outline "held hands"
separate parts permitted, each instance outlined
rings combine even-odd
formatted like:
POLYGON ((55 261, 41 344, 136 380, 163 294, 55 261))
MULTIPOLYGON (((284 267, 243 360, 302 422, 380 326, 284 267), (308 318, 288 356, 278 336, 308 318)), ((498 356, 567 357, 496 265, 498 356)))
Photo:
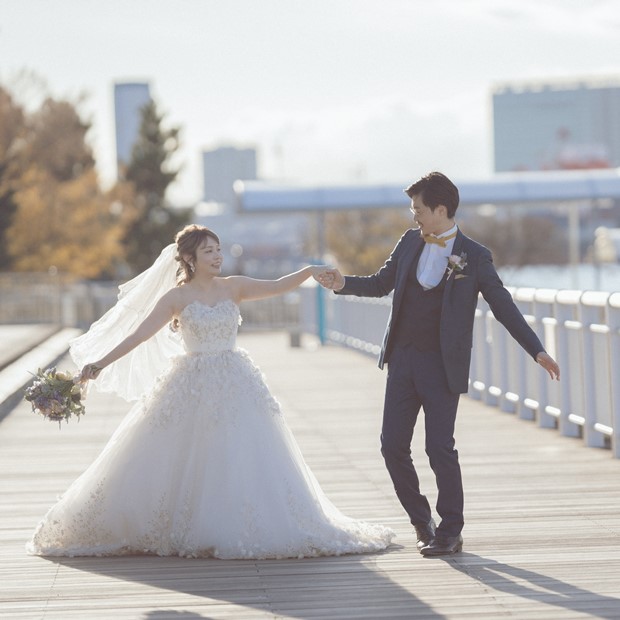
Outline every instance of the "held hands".
POLYGON ((537 354, 536 358, 536 362, 542 366, 549 374, 552 380, 555 379, 559 381, 560 377, 560 369, 558 365, 553 358, 543 351, 542 351, 537 354))
POLYGON ((321 270, 313 274, 314 279, 325 288, 338 291, 344 287, 345 282, 344 277, 339 270, 334 268, 322 267, 321 270))

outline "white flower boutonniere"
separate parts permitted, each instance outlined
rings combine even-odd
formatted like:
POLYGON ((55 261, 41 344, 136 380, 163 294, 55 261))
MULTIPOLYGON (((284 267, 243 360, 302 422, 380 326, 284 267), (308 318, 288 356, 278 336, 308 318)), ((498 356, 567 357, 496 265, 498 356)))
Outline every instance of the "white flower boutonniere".
POLYGON ((460 256, 456 255, 451 255, 448 259, 448 268, 447 279, 449 279, 453 272, 462 272, 467 265, 467 254, 462 252, 460 256))

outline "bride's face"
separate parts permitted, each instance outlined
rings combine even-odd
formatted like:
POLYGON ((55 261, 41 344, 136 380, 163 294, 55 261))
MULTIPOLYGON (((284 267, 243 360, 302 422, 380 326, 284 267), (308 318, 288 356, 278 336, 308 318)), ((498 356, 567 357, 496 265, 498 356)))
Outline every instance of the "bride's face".
POLYGON ((195 261, 196 273, 202 273, 212 275, 219 275, 221 271, 221 267, 223 262, 223 256, 221 252, 220 246, 215 239, 208 237, 201 244, 196 251, 196 259, 195 261))

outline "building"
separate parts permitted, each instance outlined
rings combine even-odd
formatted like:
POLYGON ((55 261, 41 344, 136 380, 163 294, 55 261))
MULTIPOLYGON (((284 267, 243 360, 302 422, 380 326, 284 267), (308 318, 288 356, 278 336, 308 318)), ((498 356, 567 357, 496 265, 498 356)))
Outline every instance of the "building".
POLYGON ((196 221, 215 230, 221 238, 223 252, 228 256, 224 269, 236 273, 243 273, 257 277, 276 277, 298 268, 300 264, 307 261, 304 255, 308 228, 308 219, 306 215, 297 213, 273 214, 240 212, 234 187, 236 181, 257 181, 257 157, 255 149, 227 146, 203 152, 203 202, 196 206, 196 221))
POLYGON ((590 169, 620 167, 620 79, 613 81, 601 81, 514 84, 503 85, 495 89, 492 96, 493 104, 494 166, 496 172, 532 170, 590 169))
POLYGON ((117 174, 119 178, 123 176, 123 170, 130 161, 132 150, 139 133, 141 120, 141 111, 143 107, 151 102, 149 83, 115 83, 114 90, 115 127, 116 142, 117 174))
POLYGON ((246 148, 242 149, 231 146, 227 146, 208 151, 203 151, 202 157, 203 161, 203 199, 207 202, 222 203, 231 209, 235 204, 235 196, 233 188, 235 180, 257 180, 257 167, 256 150, 252 148, 246 148))

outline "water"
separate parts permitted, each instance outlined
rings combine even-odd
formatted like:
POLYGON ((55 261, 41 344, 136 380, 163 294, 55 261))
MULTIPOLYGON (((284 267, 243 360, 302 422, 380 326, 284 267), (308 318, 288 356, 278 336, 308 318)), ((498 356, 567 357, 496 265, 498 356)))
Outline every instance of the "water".
POLYGON ((524 287, 558 289, 591 290, 610 292, 620 292, 620 264, 604 264, 598 265, 582 264, 575 266, 568 266, 534 265, 518 267, 503 267, 498 269, 498 273, 506 286, 515 287, 524 287))

